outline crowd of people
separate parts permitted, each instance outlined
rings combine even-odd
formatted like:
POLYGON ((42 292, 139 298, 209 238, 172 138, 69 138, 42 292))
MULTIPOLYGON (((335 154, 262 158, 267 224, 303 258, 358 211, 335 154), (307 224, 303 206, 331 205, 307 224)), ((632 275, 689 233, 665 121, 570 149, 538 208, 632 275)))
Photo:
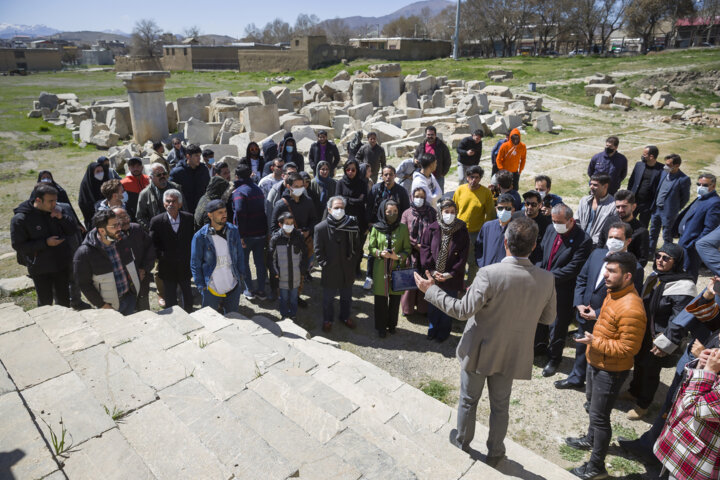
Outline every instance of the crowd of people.
POLYGON ((430 125, 413 156, 392 167, 373 131, 363 144, 360 131, 346 147, 348 159, 342 162, 338 147, 321 131, 306 160, 289 134, 280 142, 250 143, 234 171, 212 153, 174 137, 166 155, 163 143, 155 142, 149 163, 132 157, 122 178, 103 156, 88 166, 78 192, 79 215, 50 171, 41 171, 29 199, 16 207, 11 224, 12 245, 35 285, 38 304, 113 309, 125 315, 150 308, 149 291, 154 281, 161 309, 178 305, 190 313, 199 292, 199 304, 226 313, 237 311, 242 299, 277 300, 280 317, 294 319, 311 298, 302 294, 315 269, 320 269, 322 331, 331 332, 336 319, 351 330, 358 322, 350 316, 356 281, 374 296, 374 326, 380 339, 396 332, 399 315, 427 315, 429 341, 443 342, 451 336, 452 319, 470 319, 457 350, 462 366, 458 429, 453 442, 465 450, 472 439, 476 405, 487 381, 492 406, 488 464, 502 460, 512 379, 529 379, 532 358, 546 357, 542 376, 556 375, 571 325, 577 325, 572 373, 554 384, 556 388, 586 390, 589 425, 586 435, 565 440, 571 447, 593 451, 589 461, 572 472, 584 479, 606 477, 604 460, 611 438, 610 413, 618 397, 634 401, 629 419, 644 418, 655 397, 662 369, 677 367, 677 374, 653 427, 638 440, 620 439, 620 445, 636 454, 658 458, 675 479, 720 479, 720 376, 720 316, 715 282, 698 293, 697 282, 703 263, 720 281, 720 203, 714 174, 700 173, 691 203, 691 180, 681 169, 682 157, 669 153, 662 162, 657 146, 647 146, 623 188, 628 169, 627 157, 618 152, 619 138, 608 137, 603 151, 593 156, 588 167, 588 192, 574 210, 551 191, 552 178, 536 175, 533 190, 518 192, 528 150, 516 128, 492 148, 492 178, 483 186, 482 129, 462 140, 456 149, 459 187, 450 193, 444 186, 452 165, 450 150, 430 125), (416 288, 401 284, 404 272, 416 272, 416 288), (632 370, 632 380, 626 392, 620 390, 632 370), (646 277, 644 267, 652 261, 652 272, 646 277))

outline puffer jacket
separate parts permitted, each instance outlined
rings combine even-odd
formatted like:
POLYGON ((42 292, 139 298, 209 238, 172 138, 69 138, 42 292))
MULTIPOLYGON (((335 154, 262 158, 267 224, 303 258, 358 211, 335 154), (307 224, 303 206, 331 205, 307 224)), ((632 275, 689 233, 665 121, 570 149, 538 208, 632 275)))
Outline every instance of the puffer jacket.
POLYGON ((630 284, 624 288, 616 291, 609 291, 601 308, 601 312, 593 331, 593 339, 586 352, 588 363, 595 367, 603 370, 615 372, 629 370, 633 367, 634 357, 639 351, 641 347, 647 323, 645 310, 642 300, 636 292, 634 284, 630 284))

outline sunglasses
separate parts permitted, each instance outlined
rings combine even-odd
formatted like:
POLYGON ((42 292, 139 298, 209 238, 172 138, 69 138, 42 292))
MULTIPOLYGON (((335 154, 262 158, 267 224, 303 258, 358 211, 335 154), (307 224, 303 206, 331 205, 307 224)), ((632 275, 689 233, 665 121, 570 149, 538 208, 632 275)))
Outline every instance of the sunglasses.
POLYGON ((658 260, 660 260, 666 262, 667 262, 673 259, 669 256, 661 253, 656 253, 655 255, 655 259, 658 260))
POLYGON ((496 207, 498 211, 512 211, 512 207, 508 206, 500 206, 496 207))
POLYGON ((168 173, 162 172, 164 173, 159 173, 153 174, 154 176, 159 178, 162 177, 167 177, 168 175, 168 173))
POLYGON ((699 183, 695 184, 698 186, 709 187, 710 185, 709 183, 705 184, 697 182, 699 183))
POLYGON ((525 205, 531 207, 537 207, 539 204, 536 202, 526 202, 528 201, 524 202, 525 205))

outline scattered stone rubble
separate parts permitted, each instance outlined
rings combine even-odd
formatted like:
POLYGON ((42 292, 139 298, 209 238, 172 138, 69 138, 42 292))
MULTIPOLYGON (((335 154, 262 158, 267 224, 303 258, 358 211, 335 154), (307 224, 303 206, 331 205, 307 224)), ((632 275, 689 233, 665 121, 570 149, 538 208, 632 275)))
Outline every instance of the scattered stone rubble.
POLYGON ((639 96, 632 98, 620 92, 612 77, 606 74, 598 73, 594 75, 586 78, 585 92, 587 96, 594 96, 594 102, 595 106, 601 109, 614 109, 626 111, 634 106, 639 105, 656 109, 665 109, 683 110, 686 108, 682 103, 677 102, 669 92, 667 86, 658 89, 654 87, 644 89, 639 96))
MULTIPOLYGON (((542 96, 513 92, 506 86, 488 85, 482 80, 464 81, 432 76, 426 70, 403 77, 399 63, 370 65, 367 72, 358 71, 351 75, 343 70, 332 79, 321 82, 312 80, 295 90, 279 84, 263 91, 249 90, 238 92, 223 91, 178 98, 175 102, 166 102, 169 128, 186 141, 214 150, 216 159, 226 155, 231 164, 244 155, 248 144, 253 141, 260 143, 270 139, 278 143, 286 132, 293 132, 299 152, 307 154, 319 130, 326 130, 342 151, 357 130, 377 132, 379 140, 390 156, 407 156, 423 140, 425 126, 435 125, 439 135, 454 149, 461 139, 477 129, 482 129, 487 136, 507 134, 511 129, 530 125, 542 132, 560 131, 553 124, 550 114, 543 111, 542 96)), ((120 163, 134 155, 150 156, 147 147, 130 144, 117 148, 118 141, 131 138, 132 132, 128 103, 114 100, 96 101, 89 105, 81 105, 75 95, 42 93, 28 116, 39 117, 72 130, 77 141, 109 149, 111 160, 120 163)), ((512 72, 499 70, 491 72, 491 78, 512 78, 512 72)))

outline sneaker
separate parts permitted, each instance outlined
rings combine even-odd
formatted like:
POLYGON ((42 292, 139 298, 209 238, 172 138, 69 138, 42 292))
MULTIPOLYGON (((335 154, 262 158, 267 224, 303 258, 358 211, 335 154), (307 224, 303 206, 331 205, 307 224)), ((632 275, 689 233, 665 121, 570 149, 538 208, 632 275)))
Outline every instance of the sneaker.
POLYGON ((633 408, 627 412, 627 419, 633 421, 640 420, 644 417, 648 410, 647 408, 642 408, 636 405, 633 408))
POLYGON ((248 290, 243 293, 243 296, 248 300, 252 300, 255 298, 254 294, 250 291, 248 290))
POLYGON ((588 465, 590 463, 586 463, 582 465, 571 470, 570 472, 581 479, 586 480, 599 480, 604 479, 609 477, 607 470, 603 467, 599 468, 588 465))
POLYGON ((591 450, 593 447, 593 445, 586 436, 581 437, 567 437, 564 442, 569 446, 575 449, 580 450, 591 450))
POLYGON ((364 290, 371 290, 373 287, 373 279, 369 277, 366 277, 365 280, 363 287, 364 290))
POLYGON ((158 297, 158 303, 159 307, 164 308, 166 307, 166 303, 163 297, 158 297))
POLYGON ((268 297, 264 291, 256 291, 258 292, 254 292, 254 296, 261 300, 267 300, 268 298, 268 297))

